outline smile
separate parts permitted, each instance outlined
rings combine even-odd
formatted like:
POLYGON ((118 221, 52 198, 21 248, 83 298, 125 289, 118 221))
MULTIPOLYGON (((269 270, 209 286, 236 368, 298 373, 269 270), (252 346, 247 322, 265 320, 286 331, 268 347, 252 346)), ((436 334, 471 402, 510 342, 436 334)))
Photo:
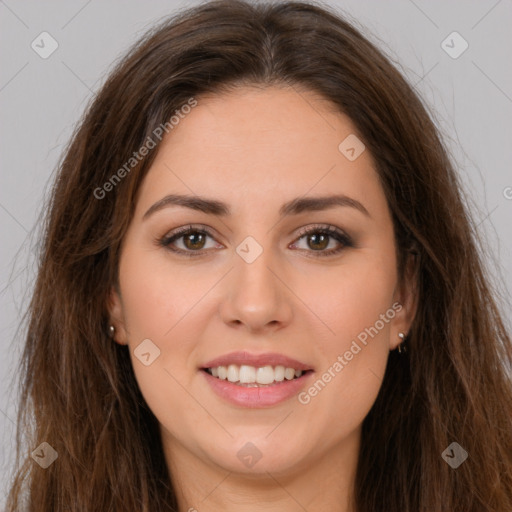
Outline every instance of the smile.
POLYGON ((302 376, 306 372, 291 367, 287 367, 280 365, 274 367, 269 365, 258 367, 247 365, 241 365, 231 364, 226 366, 224 365, 203 369, 208 373, 215 378, 222 380, 226 380, 234 384, 245 387, 251 387, 270 386, 276 383, 280 382, 293 380, 302 376))

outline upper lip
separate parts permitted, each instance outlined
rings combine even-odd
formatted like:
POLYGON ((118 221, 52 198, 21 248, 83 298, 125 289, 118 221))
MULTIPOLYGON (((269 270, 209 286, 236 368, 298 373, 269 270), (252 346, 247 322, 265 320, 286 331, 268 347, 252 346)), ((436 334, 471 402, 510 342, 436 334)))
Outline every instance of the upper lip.
POLYGON ((204 364, 201 368, 212 368, 220 366, 228 366, 229 364, 246 365, 256 367, 272 366, 274 367, 280 365, 286 367, 304 371, 311 370, 311 367, 293 358, 277 353, 270 353, 252 354, 246 351, 236 351, 216 358, 204 364))

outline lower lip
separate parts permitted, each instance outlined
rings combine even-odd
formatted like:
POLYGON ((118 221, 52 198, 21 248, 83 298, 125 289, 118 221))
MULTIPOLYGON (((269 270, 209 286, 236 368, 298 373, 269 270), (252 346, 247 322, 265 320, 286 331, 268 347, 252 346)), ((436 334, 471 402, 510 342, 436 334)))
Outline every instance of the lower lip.
POLYGON ((301 377, 276 383, 270 386, 260 387, 246 387, 237 385, 225 380, 214 377, 204 370, 200 370, 215 393, 222 398, 235 405, 251 408, 265 407, 275 405, 288 399, 299 393, 314 372, 309 371, 301 376, 301 377))

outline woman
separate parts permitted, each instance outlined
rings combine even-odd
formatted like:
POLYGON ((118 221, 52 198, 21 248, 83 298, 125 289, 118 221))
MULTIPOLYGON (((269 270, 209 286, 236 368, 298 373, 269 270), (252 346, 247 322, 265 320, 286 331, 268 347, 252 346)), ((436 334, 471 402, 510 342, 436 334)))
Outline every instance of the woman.
POLYGON ((386 58, 351 25, 323 6, 301 3, 254 4, 238 1, 207 2, 166 21, 142 39, 117 66, 88 110, 67 149, 53 190, 23 359, 24 385, 19 424, 31 437, 31 454, 24 459, 9 496, 8 511, 20 510, 24 495, 30 511, 176 511, 335 510, 341 512, 512 511, 512 430, 511 339, 500 316, 477 247, 476 235, 448 154, 420 99, 386 58))

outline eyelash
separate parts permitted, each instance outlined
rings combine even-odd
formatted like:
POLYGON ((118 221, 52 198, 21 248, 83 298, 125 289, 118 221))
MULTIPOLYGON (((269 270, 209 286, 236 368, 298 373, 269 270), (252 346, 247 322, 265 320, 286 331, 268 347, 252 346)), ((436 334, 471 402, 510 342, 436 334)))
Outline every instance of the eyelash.
MULTIPOLYGON (((315 251, 311 250, 306 252, 318 253, 314 257, 327 257, 336 254, 349 247, 355 247, 350 237, 336 227, 329 225, 316 225, 308 227, 302 229, 296 239, 293 243, 297 242, 305 236, 311 234, 320 234, 327 235, 343 245, 336 249, 315 251)), ((195 251, 189 250, 185 251, 181 249, 171 248, 171 244, 177 240, 188 234, 197 233, 207 235, 214 239, 213 234, 206 226, 196 226, 190 225, 177 229, 174 233, 165 236, 158 241, 159 244, 168 250, 187 257, 193 257, 202 255, 209 250, 195 251)))

